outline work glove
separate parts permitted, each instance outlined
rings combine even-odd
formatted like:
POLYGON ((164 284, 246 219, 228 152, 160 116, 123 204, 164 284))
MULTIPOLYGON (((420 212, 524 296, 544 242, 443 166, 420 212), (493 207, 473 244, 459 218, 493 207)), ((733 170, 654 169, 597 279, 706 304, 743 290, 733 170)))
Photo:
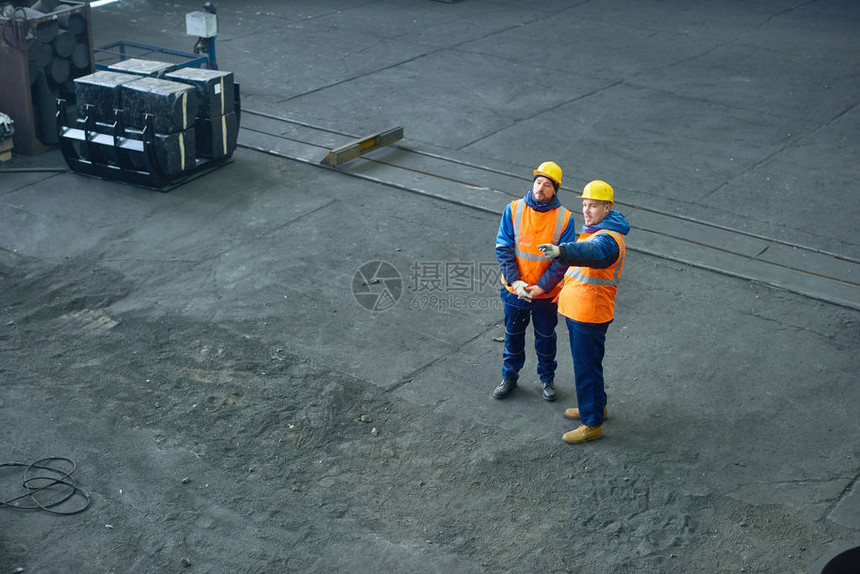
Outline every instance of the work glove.
POLYGON ((536 247, 543 253, 543 255, 550 259, 556 259, 560 254, 560 248, 553 244, 541 244, 536 247))
POLYGON ((516 280, 511 283, 511 286, 520 299, 531 301, 531 298, 529 294, 526 289, 529 285, 527 283, 521 280, 516 280))

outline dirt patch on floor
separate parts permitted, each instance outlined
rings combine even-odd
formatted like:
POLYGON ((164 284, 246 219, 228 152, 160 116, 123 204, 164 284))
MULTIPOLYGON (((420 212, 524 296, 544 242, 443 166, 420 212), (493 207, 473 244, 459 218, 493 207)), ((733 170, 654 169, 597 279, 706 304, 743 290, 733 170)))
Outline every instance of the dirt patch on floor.
MULTIPOLYGON (((112 315, 110 305, 134 289, 119 274, 80 260, 53 267, 21 260, 0 268, 3 297, 0 348, 3 393, 0 409, 7 421, 5 459, 27 462, 47 456, 66 456, 78 462, 77 481, 93 498, 89 509, 69 517, 1 508, 0 563, 5 571, 151 572, 156 571, 247 572, 397 571, 404 572, 691 572, 801 572, 815 558, 808 551, 831 540, 788 506, 752 506, 709 494, 697 495, 680 488, 695 466, 696 452, 674 452, 669 444, 657 454, 627 452, 610 444, 581 450, 571 465, 570 447, 558 441, 528 441, 464 417, 448 416, 402 401, 371 382, 344 375, 278 342, 278 325, 255 322, 201 323, 163 313, 112 315)), ((20 488, 15 468, 0 472, 4 500, 20 488)))

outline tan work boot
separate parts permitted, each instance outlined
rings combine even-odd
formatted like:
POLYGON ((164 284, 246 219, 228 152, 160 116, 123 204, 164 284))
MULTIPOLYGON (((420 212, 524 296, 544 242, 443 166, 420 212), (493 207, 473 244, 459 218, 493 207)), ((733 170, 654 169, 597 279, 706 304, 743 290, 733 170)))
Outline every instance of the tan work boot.
MULTIPOLYGON (((578 420, 580 419, 580 413, 578 408, 574 407, 575 408, 569 408, 565 410, 564 415, 566 418, 578 420)), ((604 421, 608 418, 607 412, 607 408, 605 405, 604 410, 604 421)))
POLYGON ((595 427, 590 427, 585 425, 581 425, 576 429, 565 433, 562 438, 565 442, 573 444, 582 443, 600 439, 603 435, 603 426, 595 427))

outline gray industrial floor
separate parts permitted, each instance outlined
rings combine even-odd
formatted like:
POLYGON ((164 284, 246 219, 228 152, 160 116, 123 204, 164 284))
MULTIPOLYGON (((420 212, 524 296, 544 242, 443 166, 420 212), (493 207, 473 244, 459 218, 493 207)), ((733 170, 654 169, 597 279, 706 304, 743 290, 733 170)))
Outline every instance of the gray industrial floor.
MULTIPOLYGON (((860 257, 858 167, 860 135, 860 3, 845 0, 679 1, 352 0, 222 1, 219 8, 218 64, 241 83, 244 128, 231 163, 165 194, 67 172, 59 150, 0 163, 0 419, 5 429, 0 464, 63 456, 75 462, 79 494, 61 508, 91 506, 70 516, 0 507, 0 572, 727 572, 806 573, 827 553, 860 542, 860 257), (561 415, 575 400, 567 332, 559 327, 558 402, 542 401, 531 353, 514 396, 500 402, 490 396, 500 377, 502 322, 493 249, 502 207, 529 187, 531 170, 547 159, 564 168, 562 203, 577 212, 577 193, 589 179, 608 180, 633 228, 605 363, 610 415, 603 440, 575 447, 560 440, 573 425, 561 415), (334 169, 319 166, 327 147, 402 125, 403 140, 334 169), (382 263, 397 270, 386 282, 364 285, 355 277, 382 263), (389 286, 392 300, 373 299, 389 286)), ((92 11, 96 46, 125 39, 188 52, 195 41, 184 34, 185 13, 201 8, 195 1, 122 0, 92 11)), ((0 466, 0 495, 7 501, 22 491, 23 467, 0 466)))

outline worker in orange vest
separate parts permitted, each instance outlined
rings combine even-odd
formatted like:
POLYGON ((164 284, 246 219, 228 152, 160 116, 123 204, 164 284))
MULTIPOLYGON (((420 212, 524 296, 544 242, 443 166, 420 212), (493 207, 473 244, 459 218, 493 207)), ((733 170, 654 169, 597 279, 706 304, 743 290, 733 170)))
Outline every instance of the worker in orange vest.
POLYGON ((538 245, 538 249, 549 259, 569 265, 558 300, 558 310, 566 319, 573 358, 576 391, 578 408, 569 408, 564 412, 567 418, 580 420, 582 424, 577 428, 564 434, 562 439, 569 443, 581 443, 602 438, 607 403, 602 366, 606 331, 614 316, 614 304, 625 256, 625 236, 630 230, 629 224, 622 214, 612 209, 614 201, 614 191, 608 183, 596 179, 586 185, 581 196, 584 224, 576 242, 557 245, 550 243, 538 245))
POLYGON ((506 337, 503 354, 502 379, 492 393, 495 398, 504 399, 517 387, 520 370, 525 364, 525 336, 528 325, 533 320, 538 375, 541 382, 543 399, 553 401, 557 398, 553 380, 557 366, 556 349, 557 304, 554 300, 560 291, 566 265, 546 258, 538 248, 539 244, 556 244, 575 241, 575 231, 571 212, 560 205, 557 194, 562 178, 562 170, 555 162, 544 162, 534 171, 532 188, 523 198, 512 202, 506 207, 502 217, 496 242, 496 252, 501 274, 502 287, 500 297, 504 303, 506 337), (533 296, 526 290, 532 287, 539 287, 533 296))

